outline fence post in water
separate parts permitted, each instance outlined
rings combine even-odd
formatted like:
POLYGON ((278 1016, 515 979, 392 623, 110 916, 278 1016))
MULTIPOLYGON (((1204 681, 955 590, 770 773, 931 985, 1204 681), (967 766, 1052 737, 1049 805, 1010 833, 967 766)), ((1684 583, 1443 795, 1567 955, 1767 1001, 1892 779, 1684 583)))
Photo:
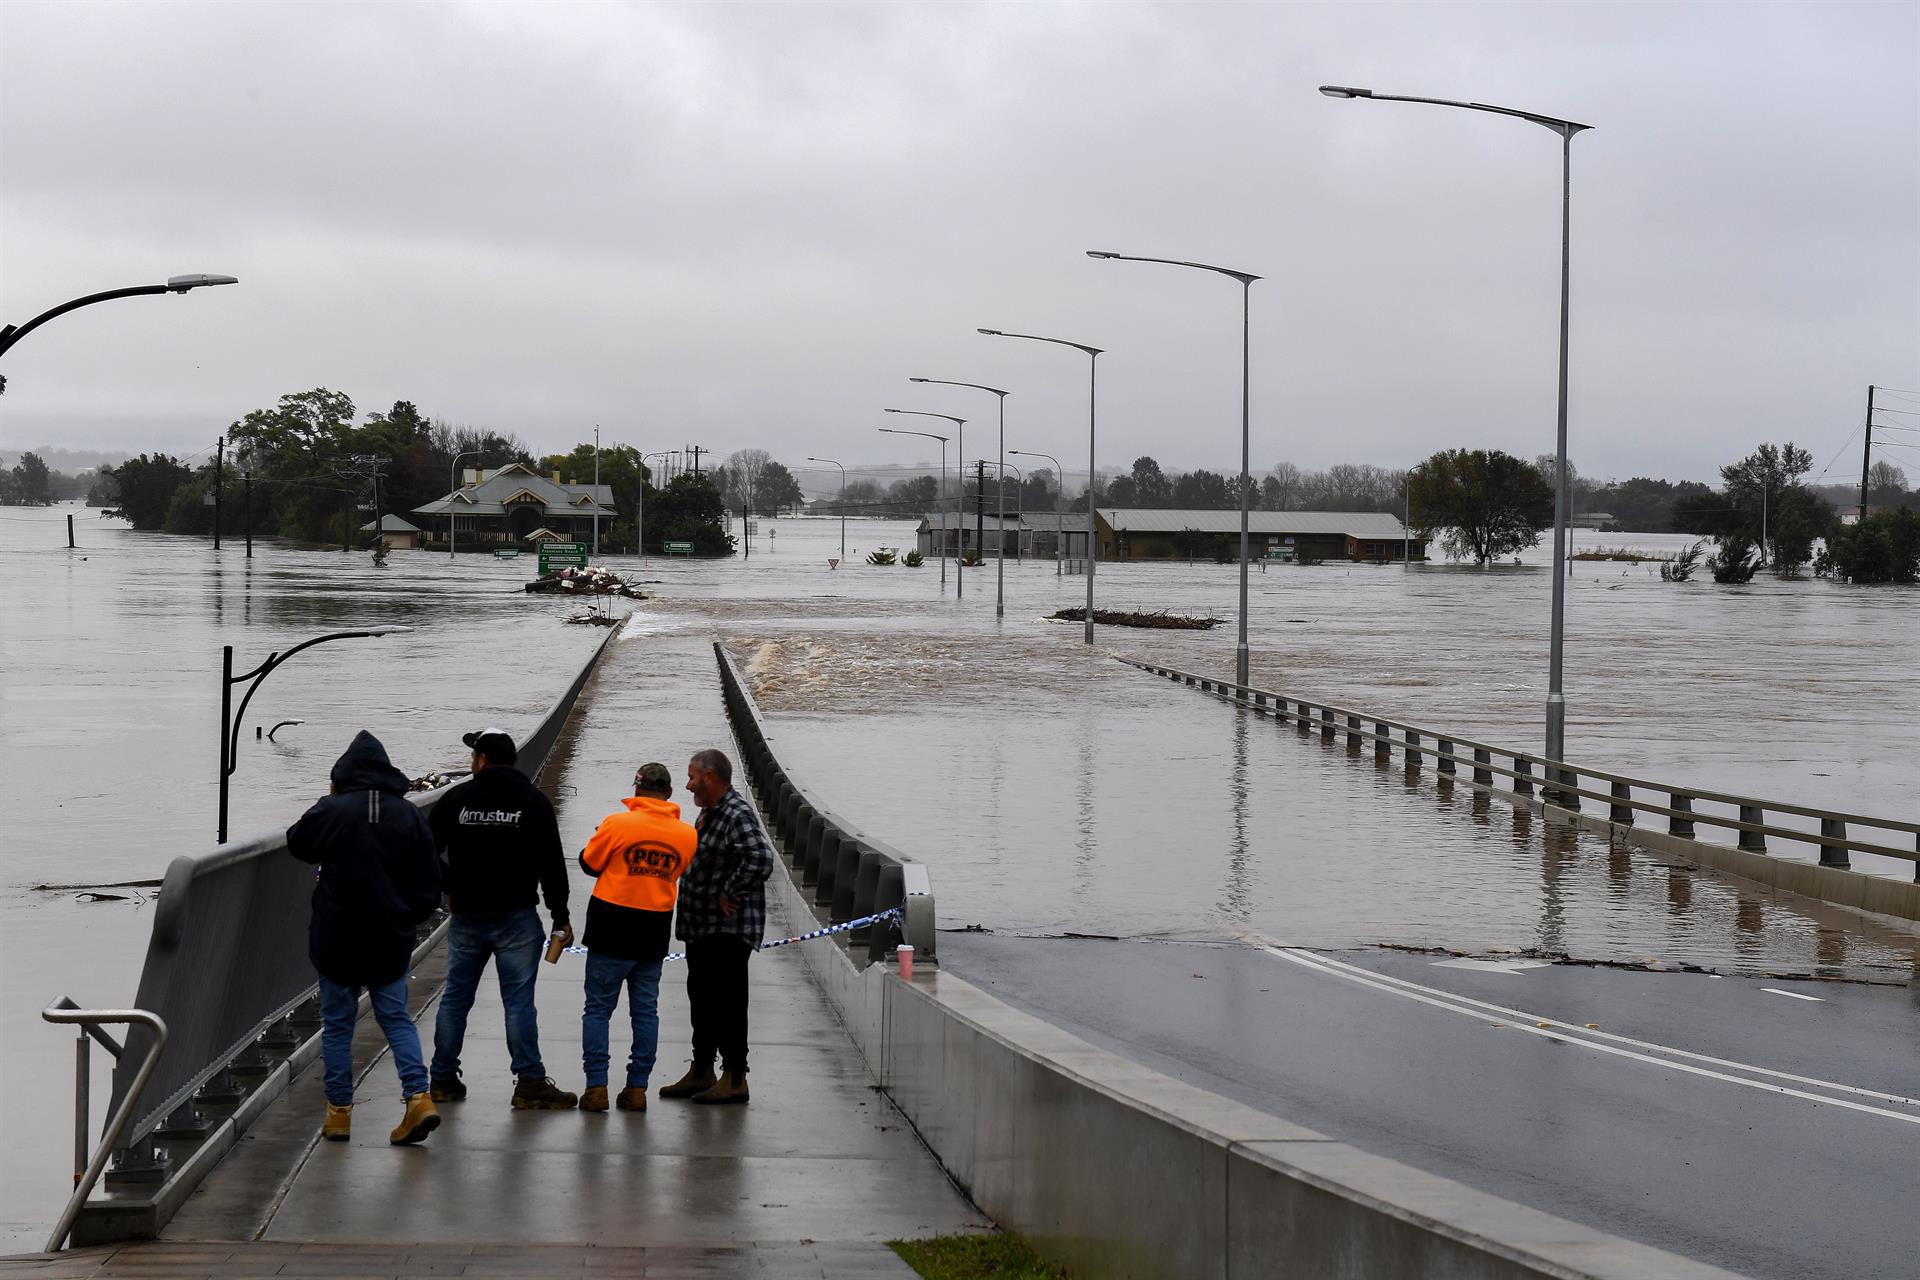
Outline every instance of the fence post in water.
POLYGON ((1456 773, 1456 755, 1453 741, 1445 739, 1439 739, 1438 769, 1440 773, 1450 775, 1456 773))
POLYGON ((1611 823, 1630 826, 1635 824, 1634 811, 1630 803, 1631 795, 1630 787, 1626 783, 1615 781, 1610 784, 1611 799, 1609 818, 1611 823))
POLYGON ((1524 758, 1514 757, 1514 771, 1516 775, 1513 781, 1515 794, 1530 797, 1535 792, 1531 776, 1531 762, 1524 758))
POLYGON ((1385 761, 1390 759, 1392 746, 1391 741, 1391 730, 1385 723, 1375 721, 1375 757, 1377 761, 1385 761))
POLYGON ((1422 754, 1418 749, 1421 738, 1420 734, 1413 730, 1409 729, 1404 731, 1404 761, 1406 766, 1411 769, 1418 769, 1422 762, 1422 754))
POLYGON ((1473 751, 1473 758, 1475 766, 1473 773, 1473 780, 1476 785, 1489 786, 1493 785, 1493 776, 1490 769, 1485 766, 1490 765, 1490 751, 1485 748, 1476 747, 1473 751))
MULTIPOLYGON (((1823 841, 1820 847, 1820 865, 1850 870, 1850 851, 1841 845, 1828 844, 1823 841)), ((1826 838, 1843 841, 1847 839, 1847 828, 1843 819, 1821 818, 1821 835, 1826 838)))
POLYGON ((1695 826, 1691 815, 1693 811, 1692 796, 1682 793, 1672 793, 1670 797, 1670 807, 1676 811, 1670 818, 1670 833, 1676 837, 1695 838, 1695 826))
POLYGON ((69 543, 69 548, 76 548, 74 532, 73 516, 70 512, 66 517, 67 528, 69 543))
MULTIPOLYGON (((1764 832, 1743 829, 1739 831, 1737 846, 1739 849, 1752 852, 1765 853, 1767 849, 1764 832)), ((1744 824, 1764 825, 1764 812, 1757 806, 1740 805, 1739 810, 1739 821, 1744 824)))
POLYGON ((1359 716, 1349 713, 1346 718, 1347 729, 1346 744, 1349 750, 1357 750, 1361 744, 1361 738, 1362 722, 1359 716))
POLYGON ((1330 708, 1322 707, 1320 711, 1321 729, 1321 735, 1324 740, 1332 740, 1335 735, 1335 717, 1333 712, 1330 708))

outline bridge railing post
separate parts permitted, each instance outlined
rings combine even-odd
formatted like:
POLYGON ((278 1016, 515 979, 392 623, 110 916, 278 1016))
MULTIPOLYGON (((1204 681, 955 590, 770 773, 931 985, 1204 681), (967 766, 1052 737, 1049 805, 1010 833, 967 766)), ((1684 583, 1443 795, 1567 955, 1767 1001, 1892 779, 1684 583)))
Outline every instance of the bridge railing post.
POLYGON ((1418 769, 1422 762, 1422 754, 1419 748, 1422 736, 1411 728, 1403 731, 1403 740, 1405 745, 1403 749, 1405 766, 1410 769, 1418 769))
POLYGON ((1534 785, 1531 779, 1532 770, 1530 761, 1522 757, 1514 757, 1514 771, 1516 775, 1513 781, 1514 792, 1519 795, 1530 796, 1534 794, 1534 785))
POLYGON ((1451 740, 1442 738, 1438 742, 1439 747, 1437 768, 1440 773, 1447 775, 1455 774, 1457 769, 1455 745, 1451 740))
MULTIPOLYGON (((1823 841, 1820 846, 1820 865, 1845 869, 1851 869, 1850 852, 1843 844, 1830 844, 1823 841)), ((1837 819, 1821 818, 1820 823, 1822 837, 1828 840, 1846 841, 1847 836, 1846 822, 1837 819)))
POLYGON ((1685 793, 1676 792, 1670 794, 1670 808, 1677 811, 1670 816, 1670 834, 1679 837, 1691 839, 1695 837, 1695 825, 1691 815, 1693 811, 1693 797, 1685 793))
POLYGON ((1615 781, 1610 784, 1611 801, 1610 806, 1609 819, 1612 824, 1632 826, 1635 822, 1635 814, 1631 802, 1631 789, 1626 783, 1615 781))
POLYGON ((1475 747, 1472 754, 1475 767, 1473 771, 1473 780, 1476 785, 1491 787, 1493 783, 1493 775, 1490 769, 1491 753, 1487 748, 1475 747))

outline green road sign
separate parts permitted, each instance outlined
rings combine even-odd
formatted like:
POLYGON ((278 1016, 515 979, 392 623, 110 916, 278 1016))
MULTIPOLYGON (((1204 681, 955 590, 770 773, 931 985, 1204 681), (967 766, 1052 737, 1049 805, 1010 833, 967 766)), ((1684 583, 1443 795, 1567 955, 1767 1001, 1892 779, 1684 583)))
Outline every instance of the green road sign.
POLYGON ((678 555, 691 555, 694 550, 694 544, 690 542, 681 542, 669 541, 663 543, 663 549, 667 554, 678 555))
POLYGON ((555 567, 585 567, 587 563, 587 549, 583 543, 542 543, 539 549, 539 571, 544 576, 555 567))

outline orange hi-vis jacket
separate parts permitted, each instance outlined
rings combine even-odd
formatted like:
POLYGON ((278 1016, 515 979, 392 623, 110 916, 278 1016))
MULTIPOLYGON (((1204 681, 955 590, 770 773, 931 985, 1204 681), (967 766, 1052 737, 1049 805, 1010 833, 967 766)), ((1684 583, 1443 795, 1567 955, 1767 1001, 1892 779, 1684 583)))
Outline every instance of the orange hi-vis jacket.
POLYGON ((592 898, 634 910, 671 913, 675 907, 678 881, 694 857, 697 845, 696 829, 682 820, 680 806, 672 801, 637 796, 625 798, 626 812, 609 815, 599 825, 580 856, 582 868, 597 878, 592 898))

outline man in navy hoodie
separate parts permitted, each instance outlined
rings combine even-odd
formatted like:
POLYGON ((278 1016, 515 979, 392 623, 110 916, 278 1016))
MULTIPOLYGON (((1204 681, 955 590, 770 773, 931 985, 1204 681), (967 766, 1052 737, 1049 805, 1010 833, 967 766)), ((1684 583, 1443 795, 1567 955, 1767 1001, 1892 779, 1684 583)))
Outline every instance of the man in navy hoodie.
POLYGON ((352 1042, 360 989, 365 988, 398 1072, 406 1107, 402 1121, 390 1134, 392 1144, 418 1143, 439 1125, 417 1031, 408 1013, 408 977, 416 927, 434 913, 440 897, 440 876, 434 840, 426 819, 406 797, 408 781, 390 762, 381 742, 363 729, 331 770, 331 794, 317 802, 287 831, 288 850, 295 858, 317 866, 309 940, 310 957, 319 975, 325 1091, 328 1105, 322 1134, 329 1140, 349 1139, 353 1092, 352 1042))

